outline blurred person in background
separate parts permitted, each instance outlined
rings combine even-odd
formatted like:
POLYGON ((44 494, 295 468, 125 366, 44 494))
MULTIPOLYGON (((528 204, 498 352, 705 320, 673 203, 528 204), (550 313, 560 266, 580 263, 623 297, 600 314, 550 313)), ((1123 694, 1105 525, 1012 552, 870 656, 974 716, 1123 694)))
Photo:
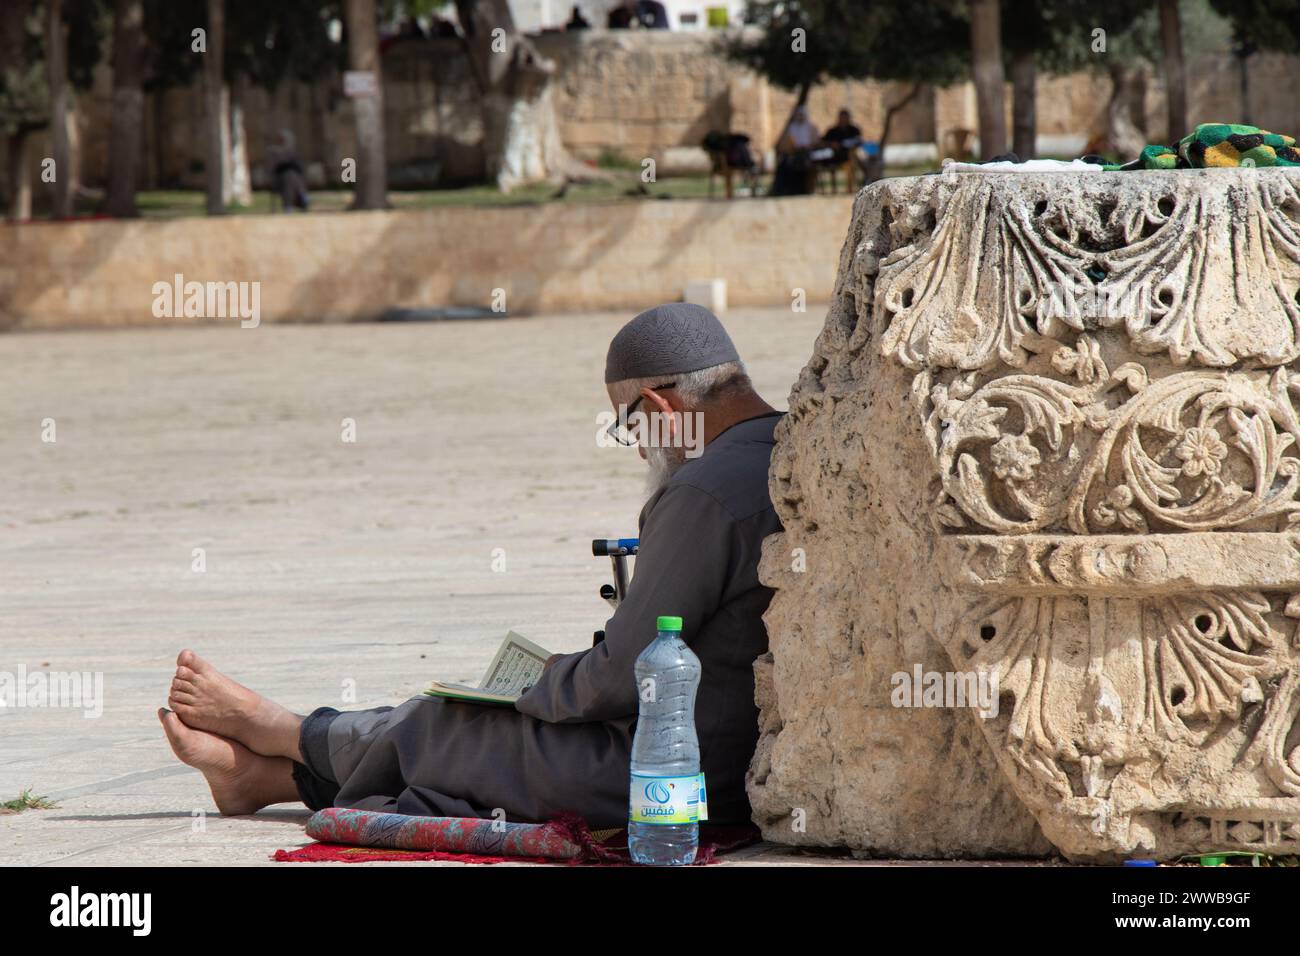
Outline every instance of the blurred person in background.
POLYGON ((284 211, 300 210, 307 211, 310 201, 307 189, 305 172, 296 151, 294 134, 288 129, 281 129, 280 139, 268 149, 268 161, 271 168, 272 189, 284 211))

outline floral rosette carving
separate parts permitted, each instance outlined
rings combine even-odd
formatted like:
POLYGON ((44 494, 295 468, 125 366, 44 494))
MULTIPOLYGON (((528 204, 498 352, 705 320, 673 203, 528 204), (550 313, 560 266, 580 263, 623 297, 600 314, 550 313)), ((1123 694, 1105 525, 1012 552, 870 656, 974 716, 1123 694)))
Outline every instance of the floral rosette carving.
POLYGON ((1083 335, 1073 348, 1036 337, 1035 348, 1051 349, 1053 368, 1075 375, 1073 383, 1041 375, 1011 374, 979 385, 980 372, 959 375, 948 383, 932 384, 933 373, 921 372, 913 386, 941 477, 936 519, 948 529, 1016 534, 1065 529, 1080 534, 1256 527, 1268 531, 1300 520, 1300 460, 1294 453, 1300 430, 1293 399, 1300 387, 1287 370, 1236 374, 1208 370, 1180 372, 1150 383, 1144 367, 1130 362, 1109 373, 1091 336, 1083 335))

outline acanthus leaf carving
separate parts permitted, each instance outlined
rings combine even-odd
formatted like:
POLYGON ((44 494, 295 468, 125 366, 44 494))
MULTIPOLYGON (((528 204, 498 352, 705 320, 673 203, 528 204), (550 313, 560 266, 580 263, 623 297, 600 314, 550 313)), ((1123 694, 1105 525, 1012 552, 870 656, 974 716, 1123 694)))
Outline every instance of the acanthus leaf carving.
POLYGON ((1246 359, 1279 366, 1300 357, 1300 192, 1289 177, 1264 177, 1224 189, 1181 192, 1149 185, 1126 197, 1105 216, 1083 204, 1059 202, 1036 181, 965 175, 934 187, 938 217, 933 234, 894 249, 880 261, 874 283, 874 310, 880 321, 880 352, 911 368, 981 369, 1000 363, 1018 369, 1028 358, 1027 338, 1121 327, 1139 354, 1166 352, 1175 363, 1225 367, 1246 359))

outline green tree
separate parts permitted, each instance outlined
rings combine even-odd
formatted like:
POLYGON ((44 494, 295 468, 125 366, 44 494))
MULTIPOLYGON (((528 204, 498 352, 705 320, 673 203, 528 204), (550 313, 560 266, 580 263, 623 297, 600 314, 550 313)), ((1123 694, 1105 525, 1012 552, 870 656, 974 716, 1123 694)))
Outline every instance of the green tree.
POLYGON ((1251 57, 1260 50, 1295 53, 1300 43, 1300 0, 1210 0, 1214 9, 1230 23, 1233 37, 1233 51, 1237 61, 1240 108, 1239 120, 1244 123, 1252 123, 1249 63, 1251 57))
MULTIPOLYGON (((1106 112, 1106 136, 1117 155, 1131 157, 1150 140, 1145 102, 1150 80, 1157 65, 1164 69, 1167 89, 1173 90, 1168 126, 1177 127, 1176 116, 1186 116, 1186 105, 1179 106, 1178 53, 1183 60, 1223 47, 1226 42, 1225 26, 1204 0, 1182 0, 1178 3, 1176 31, 1171 27, 1167 10, 1162 23, 1160 5, 1152 0, 1053 0, 1044 4, 1027 0, 1004 0, 1003 36, 1010 57, 1032 55, 1038 72, 1061 74, 1086 69, 1104 72, 1112 84, 1106 112)), ((1021 84, 1016 83, 1016 129, 1022 129, 1021 84)), ((1019 132, 1017 142, 1023 145, 1027 133, 1019 132)), ((1025 156, 1019 144, 1014 151, 1025 156)))
POLYGON ((1257 49, 1294 53, 1300 43, 1300 0, 1210 0, 1211 7, 1229 22, 1236 37, 1247 38, 1257 49))
POLYGON ((750 67, 776 85, 797 93, 796 107, 804 104, 812 87, 832 79, 869 79, 911 84, 907 95, 887 108, 878 138, 882 156, 894 116, 927 85, 943 86, 966 76, 969 52, 967 24, 957 12, 943 4, 874 0, 751 0, 745 19, 762 30, 738 34, 725 43, 727 56, 750 67))
POLYGON ((209 142, 221 145, 220 153, 211 148, 205 162, 210 206, 215 213, 224 210, 228 202, 247 203, 249 179, 244 99, 250 85, 273 91, 288 78, 314 83, 324 74, 337 71, 344 63, 344 47, 329 37, 329 24, 343 15, 338 0, 225 0, 215 5, 221 19, 220 37, 214 34, 209 0, 145 0, 147 77, 144 86, 160 105, 160 94, 170 89, 189 86, 203 75, 209 142), (195 49, 194 29, 204 28, 206 53, 195 49), (215 55, 214 40, 221 44, 220 58, 215 55))
POLYGON ((802 4, 775 0, 750 0, 746 10, 746 22, 761 28, 761 33, 737 34, 724 48, 729 57, 748 66, 777 86, 797 93, 795 108, 804 105, 812 87, 829 78, 832 58, 853 54, 847 48, 843 35, 821 30, 802 4))
POLYGON ((343 44, 334 42, 329 36, 329 23, 341 17, 340 4, 329 0, 277 0, 273 4, 261 0, 227 0, 226 72, 231 76, 245 76, 255 85, 267 91, 275 91, 286 79, 310 82, 343 66, 347 55, 343 44))
POLYGON ((7 174, 5 186, 10 219, 30 218, 32 201, 30 144, 33 135, 49 128, 53 158, 52 206, 55 216, 69 215, 77 183, 75 151, 68 135, 74 106, 73 91, 89 89, 104 40, 104 9, 99 0, 12 0, 0 21, 0 144, 5 149, 7 174))
POLYGON ((1123 32, 1142 9, 1149 5, 1149 0, 1054 0, 1046 3, 1039 0, 1003 0, 1002 30, 1003 46, 1013 93, 1013 151, 1022 159, 1032 158, 1036 153, 1037 80, 1041 74, 1065 74, 1090 66, 1119 59, 1106 53, 1110 35, 1123 32))
POLYGON ((463 44, 480 97, 486 176, 503 192, 534 181, 573 181, 608 178, 606 174, 573 160, 562 140, 552 92, 557 67, 516 26, 509 0, 455 0, 463 44))
POLYGON ((229 115, 231 192, 235 202, 246 203, 251 197, 251 174, 249 168, 246 123, 246 100, 251 86, 273 93, 287 80, 298 80, 313 85, 325 78, 334 83, 346 62, 346 46, 331 39, 328 24, 342 15, 337 3, 318 0, 280 0, 272 5, 259 0, 226 0, 225 75, 230 91, 229 115))
POLYGON ((41 18, 36 0, 12 0, 0 21, 0 131, 4 139, 8 177, 6 186, 9 219, 24 220, 31 217, 31 197, 29 141, 32 134, 46 127, 49 115, 48 88, 41 52, 41 18))

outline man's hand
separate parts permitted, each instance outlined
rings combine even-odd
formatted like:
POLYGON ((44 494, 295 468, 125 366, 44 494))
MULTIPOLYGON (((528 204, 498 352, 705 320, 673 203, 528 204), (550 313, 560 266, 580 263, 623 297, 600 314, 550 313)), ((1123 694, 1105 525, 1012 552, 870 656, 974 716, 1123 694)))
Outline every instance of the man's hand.
POLYGON ((545 662, 543 668, 543 674, 558 660, 565 655, 557 654, 552 654, 545 662))

